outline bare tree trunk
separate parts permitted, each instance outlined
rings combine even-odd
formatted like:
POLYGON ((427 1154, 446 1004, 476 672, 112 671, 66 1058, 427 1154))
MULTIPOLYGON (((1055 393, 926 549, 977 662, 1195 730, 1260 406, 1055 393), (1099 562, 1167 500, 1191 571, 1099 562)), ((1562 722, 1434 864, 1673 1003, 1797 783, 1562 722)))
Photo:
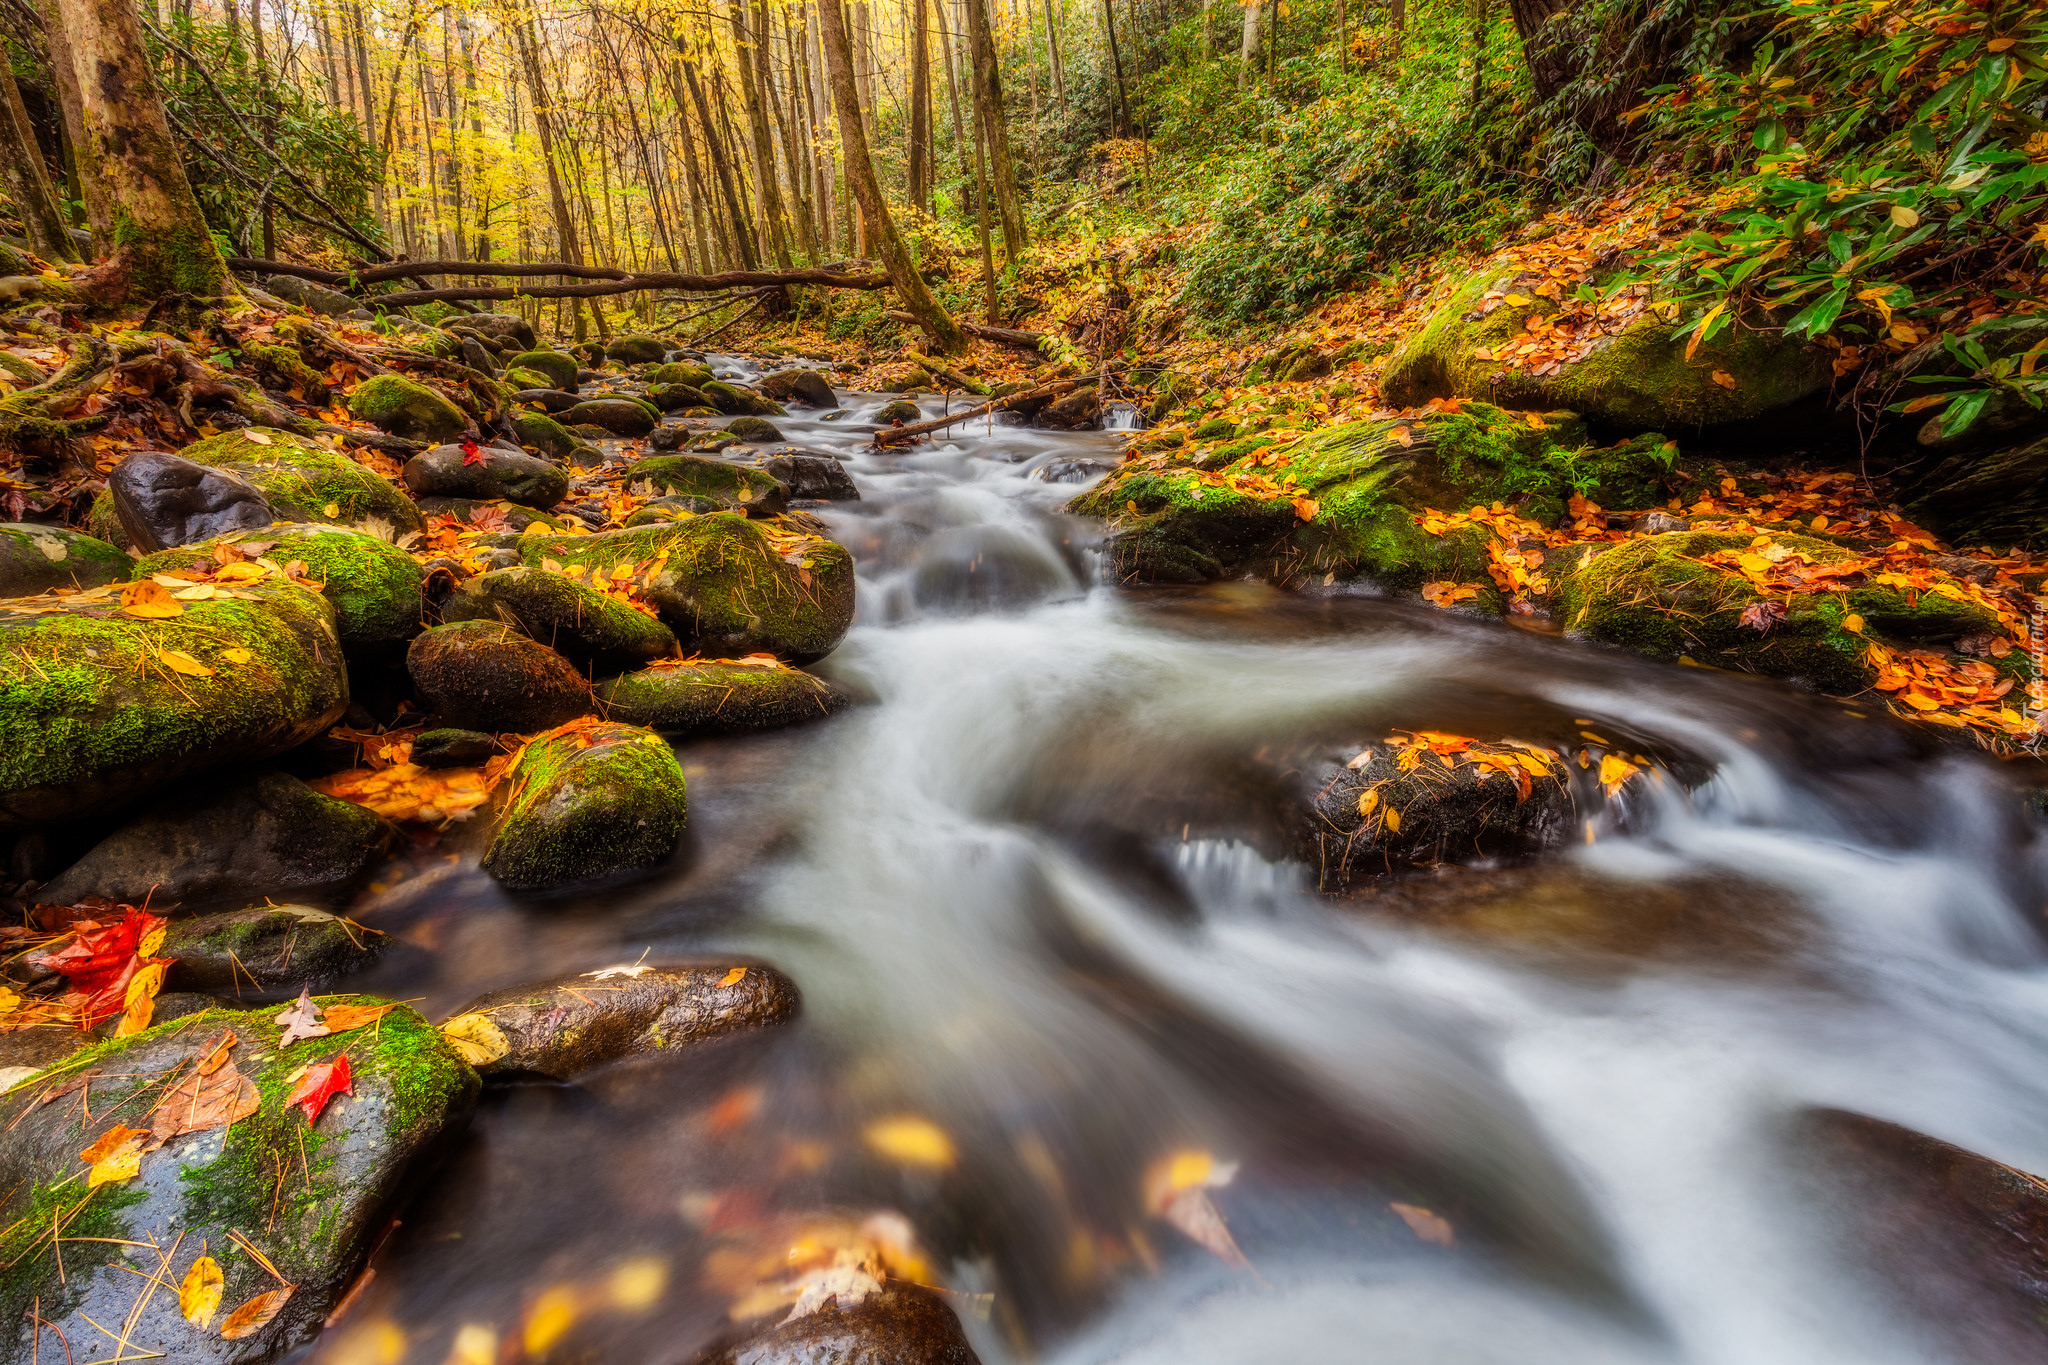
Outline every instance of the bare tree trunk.
MULTIPOLYGON (((962 23, 949 34, 950 40, 947 46, 946 77, 956 149, 961 165, 960 173, 963 184, 976 183, 976 177, 970 143, 966 136, 958 90, 957 69, 965 63, 965 37, 960 31, 962 23)), ((959 4, 964 6, 966 0, 958 0, 959 4)))
POLYGON ((1105 29, 1113 64, 1114 96, 1113 111, 1120 110, 1122 132, 1125 137, 1135 135, 1129 113, 1128 94, 1116 34, 1116 23, 1112 0, 1102 0, 1103 5, 1105 29))
POLYGON ((910 200, 915 207, 927 213, 932 212, 931 157, 931 110, 928 29, 928 0, 909 0, 913 10, 908 58, 910 66, 910 99, 908 155, 908 183, 910 200))
MULTIPOLYGON (((515 29, 545 167, 551 207, 563 260, 573 264, 583 264, 582 253, 570 208, 562 183, 555 150, 555 136, 544 93, 545 86, 535 39, 530 25, 522 25, 515 29)), ((587 337, 585 320, 580 306, 572 302, 572 327, 575 340, 582 343, 587 337)))
POLYGON ((1260 31, 1264 0, 1242 0, 1242 22, 1239 61, 1244 71, 1248 73, 1252 68, 1259 51, 1260 43, 1260 31))
POLYGON ((903 245, 883 198, 870 155, 854 78, 852 48, 838 0, 818 0, 828 68, 839 113, 839 123, 849 187, 860 204, 873 247, 905 308, 913 314, 941 352, 957 353, 967 346, 965 334, 927 287, 903 245))
POLYGON ((754 246, 752 225, 743 213, 724 150, 692 60, 686 54, 681 60, 683 72, 698 115, 706 147, 732 223, 734 242, 738 249, 743 267, 750 270, 757 267, 758 261, 754 246))
POLYGON ((237 293, 236 288, 202 216, 170 133, 133 0, 53 0, 49 14, 53 60, 69 66, 68 92, 77 91, 78 161, 90 217, 103 236, 107 262, 91 281, 94 295, 108 306, 180 292, 198 297, 237 293))
POLYGON ((747 0, 731 0, 729 16, 739 68, 737 75, 749 133, 748 146, 757 202, 766 228, 767 245, 778 263, 786 268, 792 263, 782 223, 784 215, 762 91, 766 50, 758 35, 750 33, 747 0))
POLYGON ((80 255, 69 235, 11 67, 4 55, 0 57, 0 123, 0 182, 21 213, 31 248, 43 259, 54 262, 75 262, 80 255))
POLYGON ((981 133, 988 151, 990 177, 1004 240, 1006 263, 1014 265, 1020 261, 1027 245, 1021 201, 1017 187, 1005 118, 997 57, 986 0, 965 0, 973 64, 973 100, 981 133))

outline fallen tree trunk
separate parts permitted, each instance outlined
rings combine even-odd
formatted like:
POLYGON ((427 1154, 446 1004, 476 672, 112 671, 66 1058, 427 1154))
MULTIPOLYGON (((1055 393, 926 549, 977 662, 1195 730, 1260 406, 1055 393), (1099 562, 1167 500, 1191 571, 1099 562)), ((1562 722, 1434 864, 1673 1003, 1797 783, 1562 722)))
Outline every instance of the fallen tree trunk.
POLYGON ((879 447, 907 442, 917 437, 984 415, 1041 399, 1056 399, 1090 381, 1081 379, 1058 382, 991 401, 963 412, 904 426, 877 430, 873 443, 879 447))
POLYGON ((981 397, 989 396, 990 391, 987 386, 939 361, 925 355, 914 349, 906 349, 903 356, 933 376, 949 382, 954 387, 981 397))
MULTIPOLYGON (((987 325, 960 320, 959 325, 968 335, 1036 352, 1045 333, 987 325)), ((917 326, 917 319, 910 313, 892 310, 885 314, 890 320, 917 326)))
POLYGON ((891 288, 889 278, 879 275, 846 275, 816 267, 769 271, 733 271, 704 275, 670 272, 630 273, 615 267, 587 266, 563 262, 515 263, 442 261, 401 263, 353 272, 339 272, 262 259, 236 257, 228 262, 235 270, 292 275, 365 297, 363 301, 387 308, 437 301, 533 298, 594 297, 651 290, 671 290, 706 293, 728 290, 805 284, 864 291, 891 288), (590 281, 582 284, 519 286, 462 285, 373 296, 360 295, 365 286, 391 279, 458 274, 521 278, 559 276, 590 281))

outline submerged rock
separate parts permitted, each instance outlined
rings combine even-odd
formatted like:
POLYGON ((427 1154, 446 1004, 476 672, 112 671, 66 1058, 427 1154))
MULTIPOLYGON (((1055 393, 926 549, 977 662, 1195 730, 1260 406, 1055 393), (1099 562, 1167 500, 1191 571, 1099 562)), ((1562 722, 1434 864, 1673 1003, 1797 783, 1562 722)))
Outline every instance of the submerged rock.
POLYGON ((132 561, 119 548, 90 536, 66 528, 35 523, 0 523, 0 598, 30 596, 55 588, 89 588, 130 578, 132 561))
POLYGON ((348 706, 348 684, 332 606, 317 592, 273 577, 243 586, 238 596, 191 602, 169 618, 137 618, 123 612, 118 594, 95 601, 70 600, 59 610, 30 616, 0 614, 0 826, 56 821, 106 811, 214 768, 255 763, 322 734, 348 706), (178 673, 166 663, 166 650, 193 663, 178 673))
POLYGON ((729 508, 742 509, 756 515, 775 515, 787 510, 788 489, 771 473, 700 455, 678 454, 648 457, 637 462, 627 470, 627 486, 642 486, 668 493, 715 500, 729 508))
MULTIPOLYGON (((60 1074, 34 1081, 0 1098, 1 1257, 12 1269, 0 1282, 0 1356, 17 1361, 61 1358, 65 1341, 78 1353, 102 1335, 93 1323, 122 1324, 133 1349, 199 1365, 268 1360, 317 1333, 402 1200, 464 1129, 478 1092, 477 1076, 419 1014, 401 1004, 370 1026, 281 1046, 275 1010, 213 1009, 78 1052, 60 1074), (133 1177, 88 1190, 80 1154, 118 1128, 140 1129, 144 1150, 133 1177), (346 1049, 351 1083, 313 1118, 287 1102, 304 1067, 333 1062, 346 1049), (182 1316, 177 1290, 202 1255, 211 1256, 225 1280, 217 1312, 204 1330, 182 1316), (274 1316, 238 1340, 222 1337, 223 1323, 261 1294, 281 1297, 274 1316), (45 1095, 91 1073, 91 1104, 41 1102, 45 1095), (195 1067, 231 1033, 235 1040, 224 1063, 202 1078, 195 1067), (134 1251, 144 1246, 142 1265, 170 1290, 139 1294, 134 1251), (267 1258, 277 1277, 240 1249, 231 1232, 267 1258), (48 1234, 53 1218, 66 1233, 60 1261, 48 1234), (197 1128, 208 1110, 234 1121, 197 1128)), ((318 1004, 378 1004, 365 997, 329 997, 318 1004)))
POLYGON ((355 526, 381 522, 397 533, 423 530, 423 521, 410 499, 381 477, 342 454, 279 429, 251 427, 208 438, 185 447, 181 454, 194 462, 235 473, 260 489, 279 519, 300 523, 314 522, 355 526))
POLYGON ((667 742, 649 730, 613 723, 584 721, 531 740, 507 775, 511 795, 482 861, 483 869, 511 890, 541 890, 650 870, 668 859, 681 837, 687 813, 684 774, 667 742))
POLYGON ((565 471, 547 460, 490 447, 479 448, 475 457, 469 456, 460 445, 444 445, 412 457, 404 467, 403 478, 409 490, 417 497, 437 496, 487 501, 503 500, 544 511, 560 503, 568 495, 569 481, 565 471))
POLYGON ((738 657, 755 652, 773 653, 798 664, 820 658, 838 644, 851 624, 855 586, 851 555, 841 545, 804 534, 779 522, 759 522, 723 511, 659 526, 646 526, 572 537, 524 536, 520 550, 530 566, 549 561, 611 571, 625 566, 688 649, 718 657, 738 657))
POLYGON ((297 778, 277 771, 187 792, 159 801, 104 840, 38 894, 48 904, 71 905, 93 896, 119 903, 186 906, 314 894, 343 888, 363 871, 382 841, 382 827, 372 812, 314 791, 297 778))
POLYGON ((367 379, 348 395, 349 411, 360 420, 371 422, 382 430, 407 439, 433 443, 447 441, 471 426, 468 417, 444 396, 428 386, 398 374, 384 374, 367 379))
POLYGON ((165 977, 166 989, 209 993, 235 998, 293 994, 302 988, 321 989, 374 963, 385 941, 382 934, 307 905, 264 905, 230 913, 177 918, 168 925, 160 955, 173 961, 165 977))
POLYGON ((795 368, 765 375, 758 382, 759 391, 770 398, 820 409, 833 409, 840 405, 830 384, 815 369, 795 368))
MULTIPOLYGON (((422 568, 417 560, 387 540, 343 527, 315 524, 288 524, 216 538, 236 545, 249 557, 260 555, 280 564, 301 560, 335 610, 337 635, 350 656, 389 652, 406 643, 422 629, 422 568)), ((190 568, 212 562, 211 542, 147 557, 134 566, 138 577, 190 568)))
POLYGON ((108 477, 107 494, 128 544, 144 552, 158 551, 240 529, 267 526, 278 517, 259 488, 233 471, 210 468, 182 456, 159 451, 138 451, 124 458, 108 477))
POLYGON ((471 620, 432 629, 417 637, 408 651, 407 667, 420 698, 444 724, 493 732, 530 733, 561 724, 593 710, 592 692, 585 678, 560 654, 509 626, 495 621, 471 620))
POLYGON ((832 715, 851 704, 845 694, 825 680, 792 668, 707 663, 651 667, 609 679, 598 685, 598 696, 610 718, 667 732, 697 736, 776 729, 832 715))
POLYGON ((486 1018, 507 1047, 503 1055, 477 1064, 483 1074, 518 1071, 565 1079, 626 1057, 675 1050, 734 1031, 785 1022, 796 1014, 800 1000, 794 983, 771 967, 720 964, 709 966, 631 965, 566 976, 553 981, 494 992, 472 1002, 458 1015, 486 1018))
POLYGON ((878 1365, 980 1365, 953 1311, 932 1291, 905 1281, 893 1280, 843 1307, 836 1297, 814 1311, 778 1323, 738 1341, 713 1347, 701 1354, 693 1365, 878 1365))
POLYGON ((469 581, 442 608, 443 621, 494 620, 508 624, 578 664, 609 669, 626 668, 675 652, 678 643, 672 630, 655 618, 563 574, 535 568, 513 568, 484 574, 469 581))

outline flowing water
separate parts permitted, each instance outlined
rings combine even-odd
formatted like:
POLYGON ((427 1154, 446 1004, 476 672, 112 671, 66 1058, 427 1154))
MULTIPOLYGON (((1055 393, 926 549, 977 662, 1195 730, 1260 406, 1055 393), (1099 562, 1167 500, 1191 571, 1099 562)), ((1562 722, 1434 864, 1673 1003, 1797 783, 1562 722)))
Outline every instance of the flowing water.
POLYGON ((2048 981, 2039 927, 2048 868, 2005 774, 1872 715, 1771 682, 1661 664, 1356 592, 1291 597, 1254 585, 1122 592, 1097 585, 1095 530, 1059 511, 1117 440, 972 423, 904 455, 865 451, 874 396, 849 395, 844 417, 776 419, 792 442, 842 454, 863 496, 822 513, 861 566, 857 626, 822 669, 864 700, 831 722, 781 734, 683 745, 692 829, 674 867, 648 883, 576 899, 519 902, 495 890, 459 839, 396 864, 353 910, 398 945, 357 987, 413 1000, 439 1018, 486 989, 648 957, 776 964, 803 989, 798 1023, 584 1079, 487 1091, 472 1134, 379 1255, 375 1282, 313 1356, 338 1361, 562 1359, 680 1363, 724 1329, 729 1306, 807 1218, 892 1211, 908 1219, 984 1361, 1224 1363, 1295 1360, 1753 1365, 2020 1359, 1971 1342, 1983 1304, 1895 1293, 1806 1113, 1830 1107, 1886 1118, 2036 1172, 2048 1171, 2048 981), (1394 726, 1569 743, 1586 733, 1671 759, 1671 776, 1588 823, 1575 845, 1531 867, 1459 869, 1335 897, 1317 893, 1261 776, 1306 740, 1371 744, 1394 726), (1237 1169, 1210 1197, 1252 1268, 1236 1268, 1148 1211, 1146 1175, 1173 1152, 1205 1152, 1237 1169), (869 1124, 906 1115, 936 1126, 952 1149, 904 1163, 863 1142, 869 1124))

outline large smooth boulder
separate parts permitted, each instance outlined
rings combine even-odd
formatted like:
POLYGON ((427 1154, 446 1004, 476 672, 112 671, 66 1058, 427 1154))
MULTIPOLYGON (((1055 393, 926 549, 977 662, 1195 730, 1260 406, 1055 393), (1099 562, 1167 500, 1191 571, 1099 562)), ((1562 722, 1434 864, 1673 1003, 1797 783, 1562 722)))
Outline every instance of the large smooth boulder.
POLYGON ((159 551, 240 529, 264 527, 279 518, 260 488, 233 470, 209 467, 185 456, 159 451, 138 451, 124 458, 107 477, 107 495, 128 545, 144 552, 159 551))
POLYGON ((93 896, 125 904, 192 907, 264 898, 316 895, 345 887, 365 869, 383 840, 377 817, 362 808, 315 792, 293 775, 267 771, 256 776, 189 790, 157 801, 105 839, 38 893, 49 904, 72 905, 93 896))
POLYGON ((473 457, 460 445, 443 445, 411 457, 403 469, 403 481, 415 497, 452 497, 483 501, 503 500, 545 511, 559 504, 567 495, 570 483, 564 470, 547 460, 490 447, 479 447, 473 457))
POLYGON ((852 622, 855 587, 852 557, 844 547, 777 522, 756 522, 738 514, 720 512, 666 524, 567 537, 523 536, 520 551, 529 565, 542 566, 548 561, 614 572, 624 567, 688 648, 717 658, 765 651, 801 664, 821 657, 837 646, 852 622))
POLYGON ((675 412, 693 408, 709 407, 708 401, 697 388, 681 384, 664 383, 649 385, 646 394, 646 399, 664 412, 675 412))
POLYGON ((134 566, 138 578, 213 565, 213 544, 233 544, 244 556, 261 556, 279 565, 300 561, 335 610, 337 634, 350 657, 387 652, 407 642, 422 629, 422 568, 416 559, 385 539, 348 528, 317 524, 287 524, 241 533, 147 557, 134 566))
POLYGON ((792 449, 773 453, 760 461, 760 468, 786 486, 792 498, 835 501, 860 499, 858 488, 840 460, 828 454, 792 449))
POLYGON ((638 401, 617 397, 588 400, 562 414, 563 420, 569 426, 593 426, 619 437, 638 437, 647 435, 658 424, 658 416, 638 401))
POLYGON ((465 414, 445 397, 426 385, 398 374, 385 374, 365 380, 347 396, 352 415, 402 438, 432 443, 444 442, 467 430, 471 423, 465 414))
POLYGON ((598 685, 598 696, 610 718, 674 734, 698 736, 769 730, 827 717, 850 705, 847 695, 825 680, 790 667, 743 664, 686 664, 666 663, 608 679, 598 685))
MULTIPOLYGON (((536 386, 514 392, 511 396, 513 402, 535 406, 550 414, 567 411, 583 401, 579 395, 548 386, 536 386)), ((524 370, 509 371, 508 377, 532 373, 524 370)))
POLYGON ((438 627, 415 638, 407 653, 407 669, 422 700, 444 724, 496 733, 527 733, 544 730, 588 713, 594 708, 590 686, 581 673, 558 652, 497 621, 471 620, 438 627))
POLYGON ((23 615, 0 613, 0 826, 58 821, 100 813, 212 769, 255 763, 320 735, 340 717, 350 697, 332 606, 315 591, 271 577, 204 601, 181 602, 172 617, 138 617, 124 612, 120 595, 67 600, 59 610, 23 615))
POLYGON ((35 523, 0 523, 0 598, 32 596, 54 588, 89 588, 130 578, 132 560, 118 548, 102 540, 66 528, 35 523))
MULTIPOLYGON (((401 1204, 464 1130, 480 1087, 475 1073, 416 1011, 399 1004, 374 1023, 282 1046, 275 1005, 259 1010, 210 1009, 75 1053, 60 1073, 0 1096, 0 1256, 11 1268, 0 1284, 0 1355, 11 1361, 62 1359, 66 1342, 82 1365, 106 1325, 125 1331, 130 1351, 194 1365, 227 1365, 273 1359, 317 1334, 401 1204), (79 1155, 119 1129, 141 1129, 134 1176, 91 1189, 79 1155), (225 1279, 217 1310, 203 1329, 181 1314, 178 1289, 203 1255, 212 1259, 225 1279), (313 1118, 289 1100, 307 1066, 332 1064, 346 1049, 350 1084, 313 1118), (283 1297, 274 1317, 238 1340, 221 1335, 232 1314, 263 1294, 283 1297), (90 1103, 43 1101, 90 1073, 90 1103), (139 1294, 139 1268, 167 1287, 139 1294), (263 1255, 277 1276, 238 1246, 237 1237, 263 1255), (52 1220, 67 1233, 61 1248, 49 1241, 52 1220), (224 1063, 208 1060, 232 1036, 224 1063)), ((318 1006, 381 1004, 364 996, 316 998, 318 1006)))
POLYGON ((360 308, 362 303, 349 295, 294 276, 274 275, 265 279, 264 288, 268 293, 288 302, 297 304, 323 316, 342 317, 360 308))
POLYGON ((1433 533, 1419 519, 1424 512, 1462 513, 1476 504, 1515 503, 1520 516, 1551 523, 1564 516, 1570 496, 1582 489, 1605 505, 1627 507, 1659 504, 1675 450, 1652 435, 1607 449, 1592 447, 1583 424, 1563 412, 1534 419, 1469 402, 1457 412, 1341 424, 1295 436, 1253 437, 1220 445, 1187 447, 1182 465, 1130 467, 1074 499, 1072 510, 1107 518, 1115 532, 1110 551, 1115 575, 1123 581, 1196 583, 1247 570, 1285 579, 1314 574, 1367 579, 1406 589, 1434 580, 1487 582, 1489 529, 1473 524, 1433 533))
POLYGON ((815 369, 795 368, 765 375, 758 382, 758 389, 769 398, 816 408, 831 409, 839 406, 839 401, 830 384, 815 369))
POLYGON ((731 508, 743 510, 755 515, 776 515, 787 509, 788 490, 780 480, 767 472, 704 456, 687 454, 646 457, 628 468, 626 479, 628 486, 656 490, 668 494, 713 499, 731 508))
POLYGON ((765 418, 750 415, 735 418, 726 426, 725 431, 736 440, 751 443, 760 443, 783 440, 783 436, 779 428, 765 418))
POLYGON ((172 961, 165 978, 166 990, 210 993, 226 997, 289 995, 303 989, 319 990, 374 963, 387 940, 381 933, 310 906, 295 904, 268 904, 238 911, 176 918, 168 925, 160 955, 172 961))
POLYGON ((523 567, 485 573, 466 582, 440 609, 444 623, 472 620, 496 621, 512 626, 578 664, 604 669, 629 668, 675 652, 678 643, 672 630, 656 618, 562 573, 523 567))
POLYGON ((666 861, 679 842, 687 814, 684 774, 667 742, 650 730, 614 723, 580 721, 530 741, 507 776, 512 792, 482 860, 482 868, 510 890, 538 891, 647 871, 666 861))
POLYGON ((1832 380, 1831 351, 1738 324, 1687 356, 1685 331, 1649 309, 1612 333, 1570 351, 1584 353, 1558 364, 1555 343, 1546 343, 1533 362, 1515 362, 1519 339, 1548 326, 1560 309, 1510 269, 1477 274, 1464 281, 1388 362, 1379 380, 1383 398, 1395 407, 1417 406, 1435 398, 1476 399, 1508 408, 1540 411, 1569 410, 1613 427, 1675 431, 1725 425, 1764 415, 1825 391, 1832 380))
POLYGON ((782 406, 748 389, 721 381, 713 380, 697 387, 719 413, 729 416, 753 415, 758 416, 786 415, 782 406))
POLYGON ((575 357, 556 351, 530 350, 507 358, 507 369, 519 368, 528 369, 547 376, 557 390, 573 392, 578 388, 581 366, 575 357))
POLYGON ((626 334, 613 339, 605 346, 605 354, 608 359, 631 365, 660 363, 667 356, 668 344, 657 337, 643 334, 626 334))
POLYGON ((555 980, 493 992, 468 1004, 456 1019, 475 1016, 488 1020, 497 1037, 479 1029, 494 1045, 501 1036, 506 1051, 476 1064, 480 1073, 523 1072, 564 1079, 627 1057, 672 1051, 736 1031, 784 1022, 796 1014, 800 998, 793 982, 770 967, 719 965, 632 965, 564 976, 555 980))
POLYGON ((356 526, 384 524, 397 534, 423 529, 423 523, 413 502, 388 481, 338 451, 278 429, 253 427, 216 435, 185 447, 180 454, 194 462, 239 475, 260 490, 280 520, 356 526))

